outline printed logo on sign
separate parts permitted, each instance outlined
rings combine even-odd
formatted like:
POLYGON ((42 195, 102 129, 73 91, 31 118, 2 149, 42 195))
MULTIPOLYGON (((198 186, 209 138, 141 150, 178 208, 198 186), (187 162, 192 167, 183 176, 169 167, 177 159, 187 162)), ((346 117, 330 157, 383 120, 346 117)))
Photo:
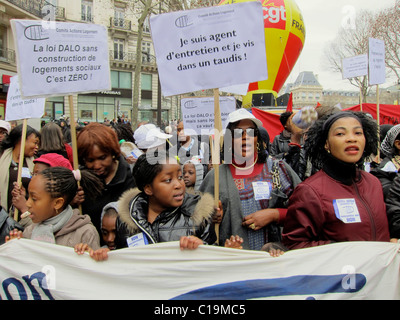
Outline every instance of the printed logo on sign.
POLYGON ((24 34, 27 39, 32 40, 45 40, 49 39, 49 35, 47 31, 40 25, 33 25, 25 28, 24 34))
POLYGON ((182 28, 187 27, 193 24, 192 23, 191 21, 190 23, 188 16, 186 15, 184 16, 182 16, 177 19, 176 18, 175 24, 177 27, 182 28))
POLYGON ((186 101, 184 104, 184 107, 187 109, 194 109, 198 107, 197 104, 195 104, 193 100, 188 100, 190 101, 186 101))
POLYGON ((264 28, 275 28, 285 30, 286 26, 286 10, 284 0, 264 0, 263 3, 264 24, 264 28))

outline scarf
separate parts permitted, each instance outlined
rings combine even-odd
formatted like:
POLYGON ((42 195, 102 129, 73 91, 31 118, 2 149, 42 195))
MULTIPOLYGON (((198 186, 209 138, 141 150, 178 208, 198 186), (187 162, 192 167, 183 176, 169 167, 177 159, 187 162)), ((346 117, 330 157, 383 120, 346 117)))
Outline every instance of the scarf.
POLYGON ((53 217, 39 223, 33 228, 31 239, 55 244, 56 243, 54 234, 60 230, 61 230, 64 225, 70 220, 73 214, 72 206, 68 205, 65 210, 64 210, 59 214, 53 217))

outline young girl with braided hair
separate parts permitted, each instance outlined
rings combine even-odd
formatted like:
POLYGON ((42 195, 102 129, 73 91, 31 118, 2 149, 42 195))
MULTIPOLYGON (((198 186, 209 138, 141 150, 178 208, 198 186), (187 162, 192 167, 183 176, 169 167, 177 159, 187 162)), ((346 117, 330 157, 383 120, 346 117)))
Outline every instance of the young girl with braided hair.
POLYGON ((33 224, 27 227, 23 232, 16 230, 10 231, 10 236, 6 237, 6 242, 16 238, 25 238, 47 242, 65 246, 72 247, 82 242, 89 243, 94 248, 100 248, 100 241, 98 232, 91 222, 90 217, 86 215, 81 215, 77 209, 73 210, 70 204, 78 189, 78 180, 85 191, 85 195, 89 197, 96 197, 100 192, 101 181, 95 175, 88 171, 82 170, 72 171, 63 167, 51 167, 39 173, 32 178, 28 188, 29 198, 26 204, 30 213, 33 224))
MULTIPOLYGON (((115 243, 118 248, 131 247, 170 241, 180 241, 180 249, 196 249, 199 245, 206 244, 213 245, 216 239, 212 217, 214 213, 219 213, 221 208, 214 208, 214 200, 212 194, 193 195, 186 193, 181 166, 176 159, 161 152, 156 154, 144 154, 139 157, 133 170, 135 180, 137 188, 126 191, 118 201, 118 216, 116 224, 116 234, 115 243)), ((83 243, 75 248, 76 254, 83 254, 86 250, 94 260, 100 261, 108 258, 108 248, 96 250, 83 243)), ((240 248, 243 240, 237 236, 231 236, 225 243, 225 247, 240 248)))

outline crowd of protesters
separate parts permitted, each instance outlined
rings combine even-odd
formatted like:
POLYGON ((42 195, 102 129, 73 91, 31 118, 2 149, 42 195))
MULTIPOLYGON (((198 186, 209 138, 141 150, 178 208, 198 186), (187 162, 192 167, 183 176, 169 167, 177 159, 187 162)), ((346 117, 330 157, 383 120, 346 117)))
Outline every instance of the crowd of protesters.
POLYGON ((274 256, 280 256, 284 251, 346 241, 374 241, 397 242, 400 237, 400 126, 381 125, 381 142, 378 138, 376 122, 369 114, 319 106, 317 110, 319 118, 304 129, 297 127, 292 120, 295 112, 281 113, 282 133, 271 139, 262 122, 245 109, 238 109, 230 114, 218 157, 220 161, 216 165, 209 136, 201 136, 185 132, 183 121, 175 121, 161 128, 149 122, 139 123, 135 129, 125 121, 90 123, 77 128, 77 155, 79 169, 74 170, 70 129, 67 121, 47 123, 38 131, 28 126, 26 135, 21 184, 17 183, 22 137, 22 125, 12 127, 7 121, 0 120, 1 157, 0 200, 0 244, 21 237, 73 247, 78 254, 88 251, 95 260, 107 259, 107 251, 169 241, 180 241, 181 249, 194 249, 203 244, 242 249, 267 251, 274 256), (217 206, 214 197, 216 186, 219 190, 217 206))

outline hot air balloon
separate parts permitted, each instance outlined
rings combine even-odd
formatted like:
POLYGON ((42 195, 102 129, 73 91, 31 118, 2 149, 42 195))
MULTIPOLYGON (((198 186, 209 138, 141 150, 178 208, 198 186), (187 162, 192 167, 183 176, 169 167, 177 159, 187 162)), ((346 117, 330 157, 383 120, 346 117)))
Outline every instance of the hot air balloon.
POLYGON ((261 1, 264 15, 264 25, 267 63, 268 69, 268 80, 248 84, 248 93, 243 97, 242 106, 248 108, 252 106, 253 96, 262 94, 265 96, 272 95, 277 99, 277 94, 284 84, 295 64, 303 48, 305 40, 305 28, 301 12, 294 0, 223 0, 218 4, 220 5, 251 1, 261 1))

